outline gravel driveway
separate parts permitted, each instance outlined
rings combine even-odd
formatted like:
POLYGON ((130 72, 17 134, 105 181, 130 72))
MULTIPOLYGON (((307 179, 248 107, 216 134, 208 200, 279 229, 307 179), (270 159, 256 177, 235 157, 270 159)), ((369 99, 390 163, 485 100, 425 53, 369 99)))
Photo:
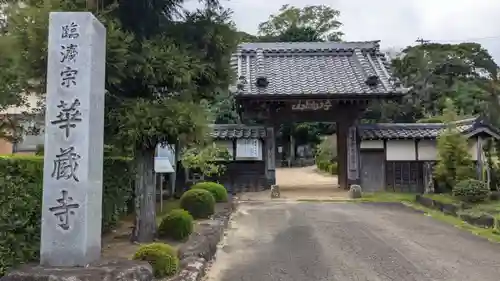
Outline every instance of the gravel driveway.
POLYGON ((399 204, 308 203, 304 202, 277 203, 272 201, 262 203, 247 203, 240 205, 225 240, 225 246, 218 252, 216 260, 205 279, 213 281, 282 281, 385 280, 407 281, 405 280, 496 281, 500 280, 500 246, 440 222, 399 204))

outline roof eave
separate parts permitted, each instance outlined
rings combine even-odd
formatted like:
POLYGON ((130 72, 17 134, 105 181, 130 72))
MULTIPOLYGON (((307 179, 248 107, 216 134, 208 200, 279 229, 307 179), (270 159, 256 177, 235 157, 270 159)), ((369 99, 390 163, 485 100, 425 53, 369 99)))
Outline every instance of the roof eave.
POLYGON ((434 140, 437 138, 435 137, 385 137, 375 138, 371 137, 365 138, 367 137, 362 137, 362 140, 434 140))
POLYGON ((305 99, 320 99, 343 100, 365 100, 369 99, 378 100, 382 99, 383 100, 399 99, 403 97, 404 93, 395 92, 390 93, 378 93, 350 94, 346 93, 338 94, 321 93, 299 94, 261 94, 239 93, 235 94, 235 98, 238 100, 252 99, 275 100, 282 100, 305 99))
POLYGON ((485 133, 489 135, 497 140, 500 140, 500 134, 491 128, 490 128, 486 126, 481 126, 483 127, 475 128, 475 129, 462 133, 466 136, 464 137, 470 138, 477 135, 481 133, 485 133))

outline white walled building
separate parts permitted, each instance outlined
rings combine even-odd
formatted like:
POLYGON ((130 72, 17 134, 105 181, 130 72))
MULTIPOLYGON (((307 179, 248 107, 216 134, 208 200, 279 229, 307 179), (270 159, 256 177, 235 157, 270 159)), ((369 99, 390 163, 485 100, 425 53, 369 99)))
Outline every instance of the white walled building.
MULTIPOLYGON (((358 132, 360 139, 361 184, 364 190, 371 191, 383 191, 423 192, 432 174, 432 165, 437 161, 437 137, 444 129, 446 125, 441 123, 432 123, 428 124, 420 123, 394 123, 390 124, 363 124, 358 126, 358 132)), ((498 131, 479 117, 457 121, 457 128, 468 140, 469 151, 473 160, 479 165, 484 161, 483 146, 486 139, 491 138, 500 139, 498 131)))

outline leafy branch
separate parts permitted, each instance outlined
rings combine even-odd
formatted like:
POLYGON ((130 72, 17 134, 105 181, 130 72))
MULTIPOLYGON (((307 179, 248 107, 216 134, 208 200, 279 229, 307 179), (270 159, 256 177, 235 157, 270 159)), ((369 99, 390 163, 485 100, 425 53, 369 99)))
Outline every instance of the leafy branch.
POLYGON ((187 148, 182 151, 181 158, 181 162, 184 167, 193 170, 199 171, 206 176, 213 176, 220 175, 224 173, 226 169, 225 161, 229 161, 231 157, 227 149, 221 148, 214 144, 201 147, 195 147, 187 148))

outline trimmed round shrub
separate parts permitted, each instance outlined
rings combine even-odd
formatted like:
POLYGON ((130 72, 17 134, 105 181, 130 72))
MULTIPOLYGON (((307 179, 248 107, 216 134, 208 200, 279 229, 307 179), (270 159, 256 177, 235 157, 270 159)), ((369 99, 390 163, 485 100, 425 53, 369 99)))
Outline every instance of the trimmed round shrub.
POLYGON ((200 182, 191 187, 191 189, 204 189, 208 191, 213 195, 216 202, 227 202, 228 200, 228 194, 226 188, 221 184, 213 182, 200 182))
POLYGON ((187 191, 181 196, 180 203, 180 207, 188 211, 195 219, 206 218, 210 217, 214 213, 215 207, 215 201, 214 197, 211 192, 204 189, 192 189, 187 191))
POLYGON ((161 243, 152 243, 150 244, 142 245, 134 255, 133 259, 147 261, 151 265, 153 269, 153 273, 155 277, 160 278, 169 276, 173 276, 178 271, 179 265, 179 260, 177 256, 177 252, 174 248, 167 244, 161 243))
POLYGON ((473 203, 480 202, 484 201, 489 198, 490 193, 489 189, 484 182, 474 179, 466 179, 468 180, 463 180, 457 183, 455 187, 453 188, 452 192, 454 196, 465 202, 473 203))
POLYGON ((158 229, 159 236, 173 239, 178 240, 182 240, 188 237, 192 233, 193 229, 193 218, 189 212, 185 210, 181 209, 173 209, 165 216, 162 219, 158 229))

